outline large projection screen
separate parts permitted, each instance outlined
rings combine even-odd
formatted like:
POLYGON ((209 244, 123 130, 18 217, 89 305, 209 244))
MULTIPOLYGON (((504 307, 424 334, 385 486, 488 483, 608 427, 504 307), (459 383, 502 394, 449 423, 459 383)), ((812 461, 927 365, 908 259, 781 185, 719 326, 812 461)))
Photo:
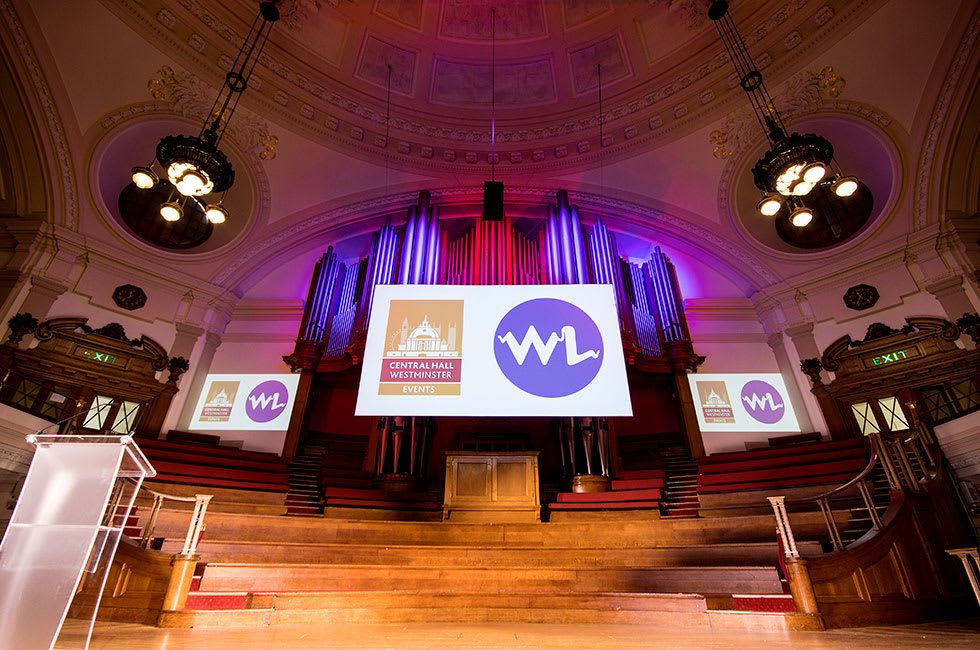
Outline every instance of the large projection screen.
POLYGON ((689 374, 688 379, 701 432, 799 432, 800 428, 781 375, 776 373, 740 373, 736 374, 689 374))
POLYGON ((287 431, 300 375, 290 374, 208 374, 189 427, 192 431, 207 430, 242 431, 287 431))
POLYGON ((444 285, 381 285, 376 288, 369 325, 355 415, 534 416, 632 416, 617 312, 611 285, 448 286, 444 285))

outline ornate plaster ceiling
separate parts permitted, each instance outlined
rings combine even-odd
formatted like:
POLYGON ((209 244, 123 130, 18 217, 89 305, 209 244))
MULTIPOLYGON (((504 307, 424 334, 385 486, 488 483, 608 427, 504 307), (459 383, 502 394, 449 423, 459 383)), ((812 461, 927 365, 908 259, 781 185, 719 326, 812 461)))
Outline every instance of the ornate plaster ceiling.
MULTIPOLYGON (((435 172, 485 174, 490 154, 490 6, 496 7, 496 149, 499 174, 575 169, 593 164, 601 151, 604 160, 631 155, 725 115, 733 100, 743 97, 713 26, 705 15, 705 0, 282 0, 283 20, 276 26, 245 104, 313 139, 376 161, 386 157, 402 167, 435 172), (599 142, 596 63, 601 63, 605 114, 603 143, 599 142), (385 138, 385 106, 388 65, 392 65, 390 143, 385 138)), ((111 9, 188 70, 194 70, 209 83, 219 83, 256 12, 255 0, 102 0, 111 9)), ((799 68, 807 50, 830 45, 857 25, 881 0, 738 0, 731 10, 758 64, 771 78, 799 68)))

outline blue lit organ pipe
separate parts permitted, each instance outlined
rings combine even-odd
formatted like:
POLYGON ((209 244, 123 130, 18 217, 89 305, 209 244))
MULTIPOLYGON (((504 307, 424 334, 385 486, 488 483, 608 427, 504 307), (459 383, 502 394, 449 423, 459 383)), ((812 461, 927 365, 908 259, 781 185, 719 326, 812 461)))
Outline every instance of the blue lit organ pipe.
POLYGON ((545 238, 545 244, 547 264, 547 273, 549 284, 562 284, 562 279, 560 253, 559 249, 560 245, 560 237, 559 233, 557 212, 556 208, 552 206, 548 206, 548 217, 545 238))
POLYGON ((586 250, 583 235, 579 211, 577 206, 570 206, 569 218, 572 236, 572 253, 574 261, 575 276, 574 283, 588 283, 589 279, 587 267, 586 250))
POLYGON ((562 277, 562 283, 576 283, 576 270, 573 249, 572 221, 568 201, 567 193, 563 190, 558 192, 558 211, 559 243, 562 277))
POLYGON ((614 236, 603 223, 601 216, 597 216, 596 221, 590 231, 589 244, 592 275, 594 282, 600 284, 612 284, 617 307, 623 325, 627 330, 631 330, 632 312, 629 299, 625 292, 623 279, 621 271, 621 263, 616 246, 614 236))
POLYGON ((567 191, 561 189, 557 194, 557 207, 549 207, 549 216, 546 233, 546 246, 548 254, 549 274, 549 282, 553 284, 589 283, 588 264, 586 250, 578 208, 569 205, 567 191))
POLYGON ((380 284, 391 284, 394 276, 394 257, 398 242, 398 234, 390 219, 386 219, 385 223, 372 239, 372 248, 365 283, 365 289, 362 293, 362 302, 359 310, 362 315, 361 322, 365 328, 368 322, 373 302, 375 287, 380 284))
POLYGON ((650 271, 664 334, 667 341, 681 340, 689 338, 687 325, 683 310, 675 271, 673 266, 667 257, 658 245, 653 252, 650 262, 650 271))
POLYGON ((439 258, 439 226, 437 209, 430 205, 430 194, 423 190, 419 195, 418 205, 410 208, 405 228, 405 237, 402 243, 398 284, 425 284, 433 282, 436 276, 439 258))
POLYGON ((340 266, 332 247, 329 247, 317 262, 315 266, 304 310, 304 315, 300 331, 302 340, 319 342, 323 341, 328 325, 331 304, 340 266))
POLYGON ((357 313, 357 298, 362 292, 368 267, 368 260, 363 259, 356 263, 346 266, 340 284, 341 288, 336 307, 333 311, 333 316, 330 328, 330 335, 327 346, 327 356, 336 356, 342 354, 346 349, 350 342, 357 313))

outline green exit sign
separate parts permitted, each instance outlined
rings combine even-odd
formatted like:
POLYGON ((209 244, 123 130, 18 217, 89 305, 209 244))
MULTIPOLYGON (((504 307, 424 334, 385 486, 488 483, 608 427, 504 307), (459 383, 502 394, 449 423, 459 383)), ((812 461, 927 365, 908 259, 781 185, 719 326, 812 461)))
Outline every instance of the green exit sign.
POLYGON ((112 365, 122 365, 123 363, 115 356, 108 353, 90 349, 83 349, 79 355, 94 362, 112 365))
POLYGON ((906 360, 909 358, 908 349, 903 349, 873 357, 870 359, 872 366, 879 366, 906 360))

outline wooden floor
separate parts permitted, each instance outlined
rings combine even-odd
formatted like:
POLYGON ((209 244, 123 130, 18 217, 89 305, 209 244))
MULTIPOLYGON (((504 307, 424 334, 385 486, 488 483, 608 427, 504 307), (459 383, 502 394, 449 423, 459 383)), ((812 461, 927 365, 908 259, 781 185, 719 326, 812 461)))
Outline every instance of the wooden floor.
MULTIPOLYGON (((764 646, 766 650, 847 649, 871 650, 914 649, 975 649, 980 647, 980 619, 944 623, 812 632, 771 633, 680 631, 640 625, 477 624, 343 624, 236 629, 167 630, 130 624, 98 623, 90 646, 94 650, 167 650, 203 648, 207 650, 299 650, 329 648, 405 649, 508 648, 581 648, 598 649, 649 648, 702 650, 748 648, 755 650, 764 646)), ((76 647, 66 643, 55 647, 76 647)))

